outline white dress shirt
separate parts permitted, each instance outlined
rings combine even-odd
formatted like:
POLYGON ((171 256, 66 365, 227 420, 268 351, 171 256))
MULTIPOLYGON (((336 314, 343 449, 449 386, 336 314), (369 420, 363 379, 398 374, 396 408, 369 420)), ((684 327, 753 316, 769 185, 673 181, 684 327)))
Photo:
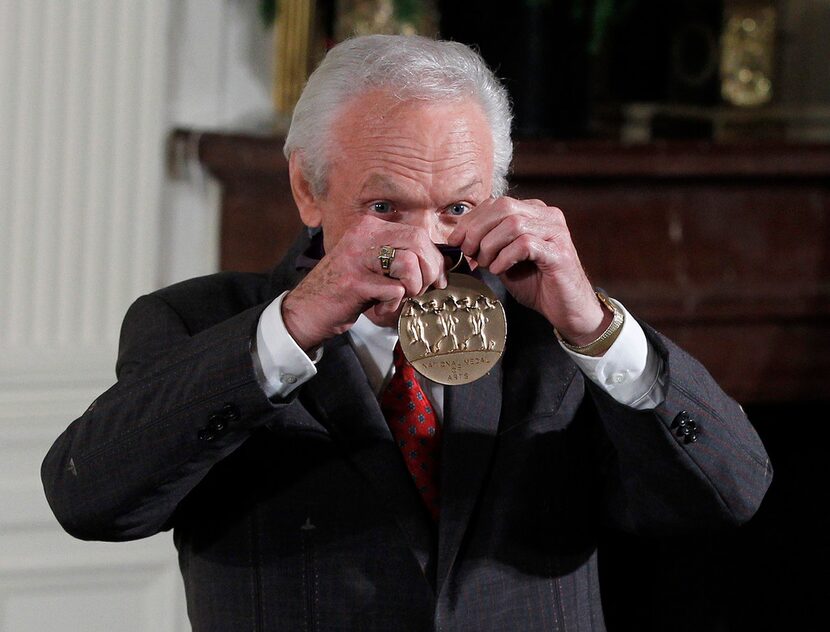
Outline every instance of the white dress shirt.
MULTIPOLYGON (((562 347, 586 376, 620 403, 642 410, 654 408, 665 399, 665 379, 661 360, 647 340, 642 329, 619 302, 613 301, 626 316, 619 336, 602 357, 591 357, 576 353, 562 347)), ((268 397, 284 397, 317 374, 315 364, 322 358, 322 349, 318 350, 314 357, 310 357, 300 348, 287 331, 282 318, 281 307, 285 292, 274 300, 262 313, 257 328, 254 364, 261 386, 268 397)), ((349 332, 351 344, 365 372, 372 390, 378 395, 393 373, 393 350, 398 338, 395 328, 377 326, 362 314, 349 332)), ((443 415, 443 385, 418 377, 440 420, 443 415)))

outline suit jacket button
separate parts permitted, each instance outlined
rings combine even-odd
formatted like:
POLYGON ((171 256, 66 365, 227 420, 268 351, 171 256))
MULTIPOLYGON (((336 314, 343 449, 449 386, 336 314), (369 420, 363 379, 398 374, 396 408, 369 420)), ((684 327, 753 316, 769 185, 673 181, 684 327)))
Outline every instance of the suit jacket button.
POLYGON ((231 403, 225 403, 221 411, 221 415, 228 421, 237 421, 240 417, 240 413, 239 409, 235 404, 231 403))
POLYGON ((678 439, 683 439, 684 444, 693 443, 697 441, 699 431, 699 427, 693 418, 684 410, 679 413, 674 419, 670 427, 674 430, 678 439))
POLYGON ((222 410, 211 414, 208 421, 208 428, 209 428, 216 433, 220 433, 224 431, 230 423, 237 418, 233 413, 226 410, 224 407, 222 410))
POLYGON ((684 410, 677 414, 672 423, 670 427, 673 429, 687 425, 687 424, 693 420, 686 410, 684 410))

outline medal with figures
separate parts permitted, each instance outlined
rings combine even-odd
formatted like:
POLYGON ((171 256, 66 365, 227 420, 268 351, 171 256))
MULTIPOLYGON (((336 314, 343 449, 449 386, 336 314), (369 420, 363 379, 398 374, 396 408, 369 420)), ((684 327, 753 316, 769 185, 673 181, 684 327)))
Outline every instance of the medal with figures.
POLYGON ((486 285, 469 275, 452 273, 448 275, 448 286, 444 289, 431 289, 419 297, 407 299, 399 317, 398 332, 404 355, 417 371, 431 380, 449 386, 469 383, 485 375, 503 355, 506 337, 506 319, 502 303, 486 285))

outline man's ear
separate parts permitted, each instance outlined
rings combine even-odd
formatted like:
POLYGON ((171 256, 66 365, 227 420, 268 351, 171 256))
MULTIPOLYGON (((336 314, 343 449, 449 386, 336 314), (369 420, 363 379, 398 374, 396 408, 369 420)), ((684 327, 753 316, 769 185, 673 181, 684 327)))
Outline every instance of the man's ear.
POLYGON ((322 221, 322 214, 318 205, 318 200, 303 172, 302 165, 302 158, 299 152, 292 152, 289 161, 289 174, 292 193, 300 214, 301 219, 304 224, 309 227, 315 228, 320 226, 322 221))

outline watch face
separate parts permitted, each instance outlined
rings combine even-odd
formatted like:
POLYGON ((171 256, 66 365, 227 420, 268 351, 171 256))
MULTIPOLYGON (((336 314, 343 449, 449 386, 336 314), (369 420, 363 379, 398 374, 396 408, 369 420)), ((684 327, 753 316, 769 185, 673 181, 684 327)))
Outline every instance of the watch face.
POLYGON ((506 338, 506 318, 502 303, 484 283, 468 275, 450 273, 447 288, 429 290, 421 296, 407 300, 399 318, 398 329, 402 349, 407 359, 419 373, 431 380, 449 386, 469 383, 485 375, 503 355, 506 338))

